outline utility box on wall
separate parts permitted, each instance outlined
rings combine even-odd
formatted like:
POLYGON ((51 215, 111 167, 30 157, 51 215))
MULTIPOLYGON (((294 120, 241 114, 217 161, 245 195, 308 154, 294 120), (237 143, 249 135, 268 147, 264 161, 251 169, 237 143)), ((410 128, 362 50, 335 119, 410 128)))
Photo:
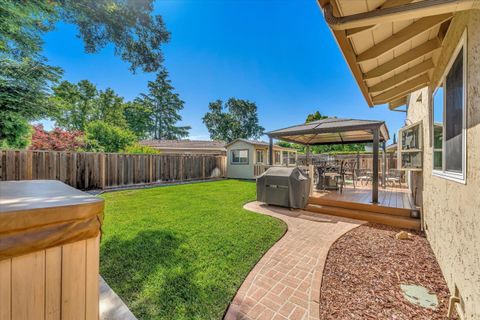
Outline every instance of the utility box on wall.
POLYGON ((423 171, 423 133, 422 122, 418 122, 411 125, 404 127, 399 130, 398 155, 397 157, 398 161, 398 167, 400 170, 419 171, 423 171))
POLYGON ((48 180, 12 181, 0 182, 0 320, 60 320, 93 319, 98 320, 99 310, 99 243, 104 203, 101 199, 77 190, 58 181, 48 180))

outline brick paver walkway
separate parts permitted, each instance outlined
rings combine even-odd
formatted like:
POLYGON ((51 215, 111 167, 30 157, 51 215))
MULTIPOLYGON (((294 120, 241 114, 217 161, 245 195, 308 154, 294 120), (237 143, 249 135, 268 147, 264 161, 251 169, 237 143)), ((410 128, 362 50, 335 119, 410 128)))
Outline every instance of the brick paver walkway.
POLYGON ((263 205, 258 202, 252 202, 245 205, 244 209, 280 218, 288 224, 288 231, 262 258, 249 274, 237 293, 229 307, 225 316, 225 320, 243 319, 304 319, 308 320, 319 319, 319 303, 321 282, 324 264, 330 247, 334 241, 346 232, 360 225, 362 221, 354 220, 319 214, 312 214, 301 210, 293 211, 282 208, 263 205))

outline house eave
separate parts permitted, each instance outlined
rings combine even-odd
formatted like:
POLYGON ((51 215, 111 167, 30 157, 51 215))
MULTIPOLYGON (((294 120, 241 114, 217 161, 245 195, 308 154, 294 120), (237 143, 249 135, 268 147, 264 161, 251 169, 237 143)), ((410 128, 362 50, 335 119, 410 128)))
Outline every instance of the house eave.
POLYGON ((366 102, 369 107, 392 103, 397 105, 399 100, 420 88, 431 84, 431 74, 436 65, 438 54, 434 54, 441 45, 456 11, 473 9, 472 1, 462 2, 461 6, 455 6, 445 1, 441 5, 430 0, 404 0, 386 1, 377 8, 378 2, 367 0, 363 3, 357 2, 353 3, 346 0, 316 0, 324 16, 366 102), (413 71, 417 66, 421 66, 423 75, 422 79, 413 79, 414 75, 413 71), (383 74, 373 75, 370 71, 378 69, 382 66, 383 74), (416 13, 412 17, 401 11, 416 13), (366 25, 366 21, 373 21, 375 25, 366 25), (392 19, 383 18, 385 12, 392 19), (401 28, 393 22, 402 22, 401 28), (426 16, 419 16, 420 10, 426 16), (438 41, 439 45, 434 46, 434 41, 438 41))

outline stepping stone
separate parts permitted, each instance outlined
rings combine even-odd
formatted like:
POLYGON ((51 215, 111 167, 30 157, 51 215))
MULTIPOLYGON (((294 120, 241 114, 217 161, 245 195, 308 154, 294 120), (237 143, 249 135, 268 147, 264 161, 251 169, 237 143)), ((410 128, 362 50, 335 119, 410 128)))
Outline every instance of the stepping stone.
POLYGON ((437 297, 435 293, 431 293, 428 289, 422 286, 410 284, 401 284, 400 287, 404 296, 410 303, 426 308, 436 310, 438 307, 438 301, 437 297))

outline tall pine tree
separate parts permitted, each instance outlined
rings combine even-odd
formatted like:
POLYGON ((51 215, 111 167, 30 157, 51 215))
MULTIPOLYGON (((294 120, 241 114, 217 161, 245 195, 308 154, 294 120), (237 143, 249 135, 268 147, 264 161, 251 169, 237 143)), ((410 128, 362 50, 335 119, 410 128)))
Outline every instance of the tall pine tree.
POLYGON ((155 81, 149 81, 148 83, 149 93, 140 95, 140 101, 146 108, 151 110, 151 117, 152 121, 151 132, 151 136, 157 139, 180 139, 188 136, 191 126, 176 126, 177 122, 182 120, 182 118, 178 112, 184 108, 184 103, 180 98, 178 94, 174 92, 174 88, 171 83, 171 81, 168 77, 168 73, 165 68, 162 68, 157 75, 155 81))

